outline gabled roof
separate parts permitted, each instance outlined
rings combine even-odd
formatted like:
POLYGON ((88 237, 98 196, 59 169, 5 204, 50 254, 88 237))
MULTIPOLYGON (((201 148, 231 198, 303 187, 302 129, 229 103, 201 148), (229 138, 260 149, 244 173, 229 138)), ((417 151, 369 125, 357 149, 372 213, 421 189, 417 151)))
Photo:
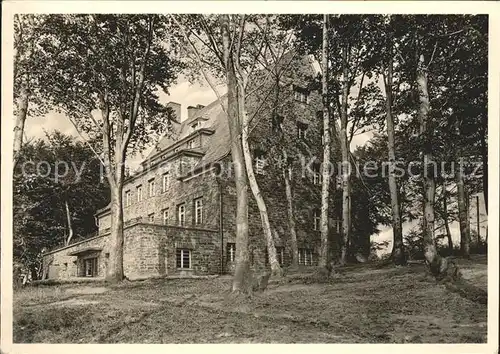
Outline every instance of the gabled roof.
MULTIPOLYGON (((210 141, 205 148, 205 154, 201 159, 195 168, 220 160, 223 157, 229 152, 230 142, 228 122, 219 100, 216 100, 203 108, 192 117, 182 122, 177 128, 177 132, 172 136, 166 136, 162 138, 151 152, 144 162, 154 157, 159 153, 166 150, 178 141, 183 139, 192 134, 191 124, 201 118, 204 120, 204 129, 214 130, 214 134, 210 137, 210 141)), ((227 95, 221 97, 223 106, 227 107, 227 95)))

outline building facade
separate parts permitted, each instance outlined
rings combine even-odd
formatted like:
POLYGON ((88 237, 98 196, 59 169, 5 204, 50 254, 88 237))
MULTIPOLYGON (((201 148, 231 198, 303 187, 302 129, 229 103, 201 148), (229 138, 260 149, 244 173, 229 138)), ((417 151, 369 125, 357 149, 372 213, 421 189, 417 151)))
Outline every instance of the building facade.
MULTIPOLYGON (((221 104, 218 100, 206 106, 188 106, 188 117, 175 125, 171 134, 162 138, 147 158, 142 162, 140 171, 127 178, 123 189, 124 217, 124 275, 131 279, 151 276, 215 274, 232 272, 236 253, 235 226, 236 192, 232 175, 229 128, 223 108, 226 104, 224 96, 221 104)), ((285 267, 290 261, 290 225, 284 176, 290 176, 294 217, 299 249, 299 266, 311 266, 317 263, 320 241, 319 231, 321 182, 320 167, 322 152, 322 108, 320 87, 313 85, 318 74, 315 63, 310 57, 291 54, 271 75, 261 71, 248 89, 247 105, 251 123, 249 143, 252 151, 256 178, 266 203, 276 245, 278 259, 285 267)), ((80 242, 48 252, 43 256, 49 278, 105 277, 109 250, 110 211, 108 207, 97 211, 98 235, 80 242)), ((251 266, 262 270, 268 266, 266 246, 259 211, 249 189, 249 229, 251 266)), ((335 251, 338 240, 338 225, 331 214, 331 242, 335 251)), ((171 102, 171 107, 180 115, 180 105, 171 102)))

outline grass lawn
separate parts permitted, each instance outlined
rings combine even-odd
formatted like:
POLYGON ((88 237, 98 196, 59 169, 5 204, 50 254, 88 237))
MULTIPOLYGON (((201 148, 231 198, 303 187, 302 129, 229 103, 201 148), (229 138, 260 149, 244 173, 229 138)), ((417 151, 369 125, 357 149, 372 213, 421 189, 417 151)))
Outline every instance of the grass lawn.
MULTIPOLYGON (((328 284, 308 283, 303 276, 290 276, 278 281, 271 281, 266 292, 255 294, 251 300, 228 296, 231 283, 231 277, 208 279, 149 280, 138 282, 128 282, 115 286, 100 284, 68 284, 57 286, 27 287, 14 292, 14 342, 21 343, 251 343, 486 343, 487 305, 464 297, 440 284, 427 275, 423 264, 397 268, 391 267, 378 269, 371 264, 344 268, 328 284)), ((464 278, 478 289, 486 290, 486 258, 477 257, 470 261, 460 261, 464 278)))

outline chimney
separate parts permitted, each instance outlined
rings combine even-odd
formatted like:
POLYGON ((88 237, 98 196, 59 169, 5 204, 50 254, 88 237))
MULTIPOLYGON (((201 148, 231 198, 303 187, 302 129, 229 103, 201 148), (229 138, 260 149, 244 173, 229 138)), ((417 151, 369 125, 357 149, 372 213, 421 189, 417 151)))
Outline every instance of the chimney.
POLYGON ((169 107, 173 109, 175 117, 176 120, 180 123, 182 118, 181 115, 181 104, 174 102, 170 102, 166 105, 169 107))
POLYGON ((194 118, 198 111, 205 107, 204 105, 199 104, 195 106, 188 106, 187 111, 188 109, 188 119, 194 118))

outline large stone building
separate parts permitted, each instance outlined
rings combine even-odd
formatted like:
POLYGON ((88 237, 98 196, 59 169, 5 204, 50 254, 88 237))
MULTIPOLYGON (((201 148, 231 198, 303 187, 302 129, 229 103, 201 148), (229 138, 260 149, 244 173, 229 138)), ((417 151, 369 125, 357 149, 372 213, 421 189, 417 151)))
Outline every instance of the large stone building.
MULTIPOLYGON (((134 278, 169 275, 212 274, 231 272, 235 256, 235 213, 236 195, 231 167, 230 138, 226 115, 218 100, 205 107, 200 105, 188 107, 188 117, 175 126, 172 134, 161 139, 156 147, 142 163, 142 170, 127 178, 124 188, 124 270, 126 278, 134 278)), ((320 240, 319 215, 321 184, 319 169, 322 153, 322 120, 317 117, 322 108, 320 89, 313 80, 317 75, 317 64, 311 58, 289 55, 280 68, 284 74, 280 77, 275 77, 264 70, 252 81, 256 84, 248 89, 247 106, 251 120, 250 141, 257 180, 266 202, 275 237, 278 259, 284 266, 291 260, 288 214, 283 171, 290 168, 296 229, 299 247, 299 264, 305 266, 314 265, 317 261, 320 240), (288 155, 288 168, 283 163, 283 151, 288 155)), ((49 278, 105 277, 109 253, 110 209, 105 208, 96 212, 98 235, 80 242, 48 252, 44 256, 49 278)), ((267 253, 259 211, 249 189, 249 222, 251 263, 255 269, 267 267, 267 253)), ((333 224, 332 244, 336 244, 338 225, 333 224)), ((171 102, 171 107, 180 115, 180 105, 171 102)))

